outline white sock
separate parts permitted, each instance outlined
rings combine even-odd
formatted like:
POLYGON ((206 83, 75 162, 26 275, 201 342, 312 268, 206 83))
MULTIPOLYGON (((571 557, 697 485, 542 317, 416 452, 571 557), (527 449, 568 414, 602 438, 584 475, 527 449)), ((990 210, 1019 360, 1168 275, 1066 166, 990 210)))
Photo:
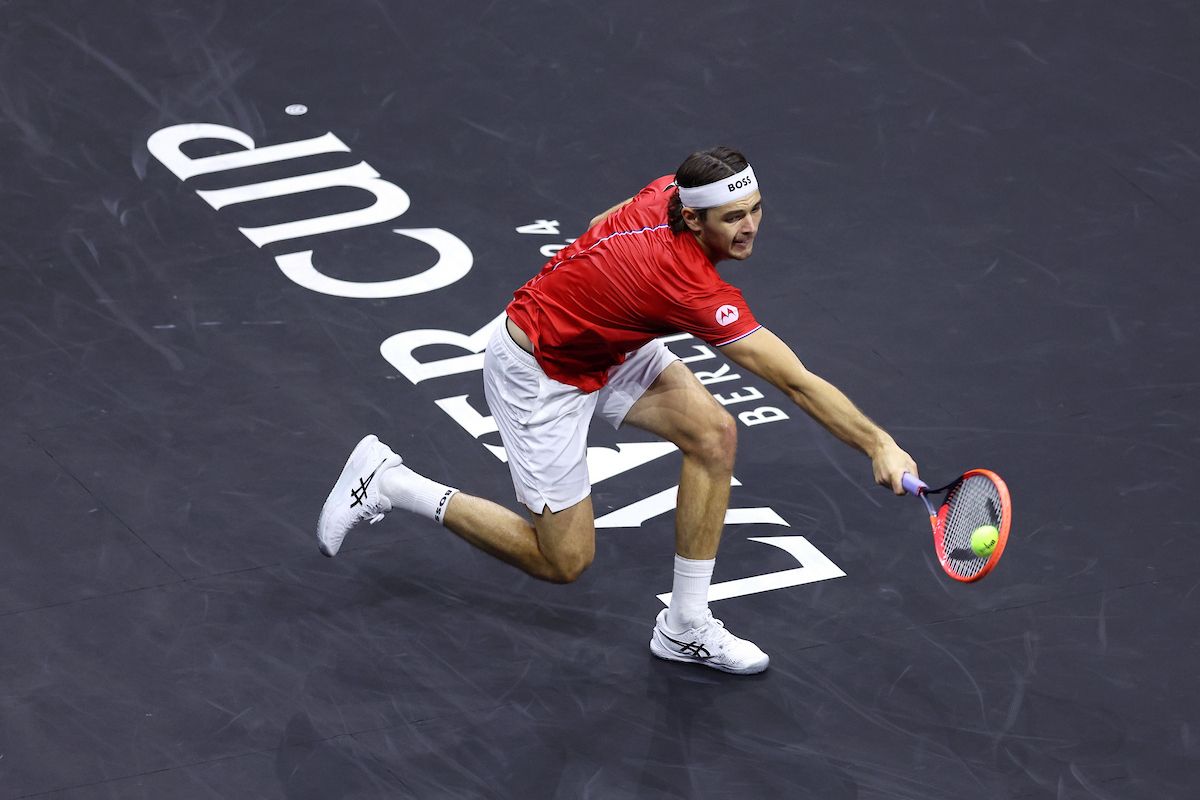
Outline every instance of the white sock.
POLYGON ((402 464, 387 469, 380 477, 380 493, 391 502, 393 507, 410 511, 441 524, 447 507, 451 498, 458 490, 433 481, 417 473, 402 464))
POLYGON ((715 559, 705 560, 696 560, 688 559, 676 554, 675 559, 672 599, 667 614, 667 624, 674 631, 681 632, 698 625, 705 620, 708 606, 708 593, 715 565, 715 559))

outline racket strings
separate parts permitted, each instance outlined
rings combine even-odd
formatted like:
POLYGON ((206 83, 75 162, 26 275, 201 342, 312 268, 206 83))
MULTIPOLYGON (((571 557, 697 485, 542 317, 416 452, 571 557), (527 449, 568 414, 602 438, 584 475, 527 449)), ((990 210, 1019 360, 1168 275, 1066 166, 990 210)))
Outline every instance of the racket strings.
POLYGON ((974 475, 967 478, 949 491, 944 504, 947 508, 943 532, 943 547, 948 567, 964 578, 969 578, 980 572, 988 562, 988 557, 976 556, 971 548, 971 535, 979 526, 992 525, 1000 529, 1002 522, 1002 502, 998 489, 989 478, 979 475, 974 475))

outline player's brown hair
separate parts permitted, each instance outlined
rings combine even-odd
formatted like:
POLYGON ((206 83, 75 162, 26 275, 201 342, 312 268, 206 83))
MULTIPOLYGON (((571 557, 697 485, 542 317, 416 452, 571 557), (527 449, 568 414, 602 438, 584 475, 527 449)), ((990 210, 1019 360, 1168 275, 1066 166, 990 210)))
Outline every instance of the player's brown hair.
MULTIPOLYGON (((748 161, 742 153, 727 146, 718 146, 706 150, 694 152, 687 157, 675 172, 676 185, 691 188, 708 184, 742 171, 748 166, 748 161)), ((680 233, 688 230, 682 216, 682 204, 676 189, 670 199, 668 205, 668 222, 675 233, 680 233)), ((701 209, 697 211, 701 220, 706 219, 707 209, 701 209)))

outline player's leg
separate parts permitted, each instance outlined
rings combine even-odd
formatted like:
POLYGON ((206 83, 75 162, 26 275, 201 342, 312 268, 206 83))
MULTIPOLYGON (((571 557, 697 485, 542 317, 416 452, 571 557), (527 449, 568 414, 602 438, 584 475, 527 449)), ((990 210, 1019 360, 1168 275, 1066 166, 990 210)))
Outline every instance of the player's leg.
POLYGON ((678 553, 688 559, 706 560, 716 558, 728 503, 736 450, 736 423, 682 362, 676 361, 666 368, 629 410, 623 422, 655 434, 678 446, 683 456, 676 511, 676 544, 678 553))
POLYGON ((335 556, 350 528, 364 521, 375 522, 395 507, 441 523, 471 544, 537 578, 554 582, 573 582, 594 558, 594 523, 586 465, 586 436, 595 397, 547 380, 534 360, 499 329, 489 342, 484 369, 485 394, 504 443, 518 498, 530 509, 533 524, 501 505, 433 481, 401 463, 401 458, 372 435, 363 439, 352 453, 321 514, 317 532, 323 554, 335 556))
POLYGON ((682 630, 703 622, 707 616, 707 597, 728 504, 736 446, 735 422, 681 362, 676 361, 667 367, 629 410, 624 422, 656 434, 678 446, 683 456, 677 499, 675 524, 676 544, 675 575, 672 601, 667 618, 674 630, 682 630))
POLYGON ((449 504, 444 521, 446 527, 469 543, 497 558, 519 568, 534 577, 557 583, 573 582, 591 564, 595 553, 593 509, 590 496, 567 508, 557 512, 531 513, 533 524, 506 508, 485 499, 460 492, 454 495, 449 504))
POLYGON ((355 448, 324 507, 317 527, 321 551, 328 556, 335 556, 350 528, 365 521, 376 522, 393 509, 404 510, 440 523, 471 544, 539 579, 561 583, 573 581, 591 564, 595 553, 593 508, 589 494, 555 512, 543 504, 541 513, 530 512, 533 523, 497 503, 450 488, 413 471, 388 447, 369 435, 355 448))
POLYGON ((736 446, 736 423, 680 361, 664 357, 666 350, 653 342, 623 365, 628 370, 609 379, 614 397, 635 398, 619 419, 622 408, 601 397, 599 413, 613 421, 628 423, 660 436, 678 446, 684 456, 677 498, 675 573, 671 606, 659 615, 650 648, 659 658, 700 663, 735 673, 756 673, 766 668, 769 659, 758 647, 727 632, 708 610, 707 599, 728 503, 736 446), (661 369, 651 383, 646 378, 661 369), (638 386, 646 387, 638 396, 638 386), (671 362, 662 369, 663 360, 671 362))

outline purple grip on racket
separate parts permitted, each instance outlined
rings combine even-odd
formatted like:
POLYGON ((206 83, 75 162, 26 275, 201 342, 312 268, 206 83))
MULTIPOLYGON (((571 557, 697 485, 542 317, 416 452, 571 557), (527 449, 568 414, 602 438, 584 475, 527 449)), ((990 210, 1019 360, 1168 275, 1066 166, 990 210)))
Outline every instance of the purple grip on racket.
POLYGON ((906 492, 917 495, 928 489, 927 484, 909 473, 905 472, 902 477, 902 485, 906 492))

